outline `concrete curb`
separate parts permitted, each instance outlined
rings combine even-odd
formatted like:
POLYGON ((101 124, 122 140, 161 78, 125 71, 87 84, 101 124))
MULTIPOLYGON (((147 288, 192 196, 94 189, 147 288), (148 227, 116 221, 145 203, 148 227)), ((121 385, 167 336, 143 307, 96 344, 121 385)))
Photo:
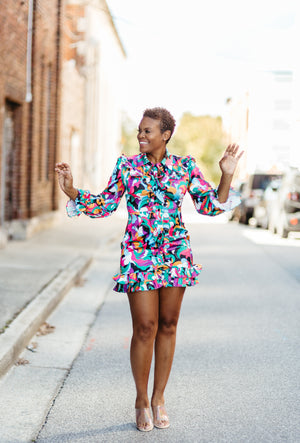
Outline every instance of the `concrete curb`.
POLYGON ((10 325, 6 331, 0 335, 0 376, 1 378, 16 361, 19 354, 29 342, 33 335, 36 333, 40 326, 47 318, 59 303, 64 296, 90 264, 92 260, 92 255, 90 256, 80 256, 76 258, 53 279, 24 309, 10 325))

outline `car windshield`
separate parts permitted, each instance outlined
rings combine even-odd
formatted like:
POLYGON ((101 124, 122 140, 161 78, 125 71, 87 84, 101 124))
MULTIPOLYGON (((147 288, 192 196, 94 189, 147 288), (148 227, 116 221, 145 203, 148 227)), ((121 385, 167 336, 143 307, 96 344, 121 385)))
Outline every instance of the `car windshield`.
POLYGON ((271 181, 280 177, 279 175, 259 174, 255 174, 253 178, 252 189, 261 189, 265 190, 267 186, 270 182, 271 181))

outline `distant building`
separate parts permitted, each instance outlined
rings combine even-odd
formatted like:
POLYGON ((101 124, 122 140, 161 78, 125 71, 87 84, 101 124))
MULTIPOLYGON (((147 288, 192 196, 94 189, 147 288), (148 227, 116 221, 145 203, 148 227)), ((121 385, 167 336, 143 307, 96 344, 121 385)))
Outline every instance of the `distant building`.
POLYGON ((296 164, 300 159, 295 158, 294 141, 295 104, 294 95, 294 74, 290 71, 271 71, 257 73, 244 96, 231 98, 228 102, 227 116, 225 120, 225 129, 231 141, 236 141, 246 150, 244 158, 240 168, 240 175, 245 176, 250 173, 257 172, 279 171, 296 164))
MULTIPOLYGON (((72 167, 74 178, 81 182, 83 170, 83 158, 84 138, 85 130, 84 126, 85 122, 86 84, 85 71, 86 61, 83 50, 85 37, 81 24, 84 19, 85 9, 82 4, 66 1, 65 6, 63 24, 63 43, 62 66, 61 125, 61 147, 59 160, 69 163, 72 167)), ((59 190, 60 202, 64 201, 62 192, 59 190)))
POLYGON ((125 52, 115 27, 105 0, 66 0, 64 27, 64 47, 62 109, 62 146, 61 157, 66 161, 70 161, 76 185, 90 189, 94 192, 99 192, 106 183, 112 171, 121 149, 121 112, 119 91, 122 86, 122 74, 125 58, 125 52))
POLYGON ((46 223, 50 212, 58 208, 58 195, 54 173, 54 165, 59 147, 60 129, 60 73, 61 65, 62 1, 29 0, 25 1, 1 1, 0 26, 1 30, 0 49, 1 65, 0 82, 0 234, 2 245, 9 236, 23 238, 32 233, 38 224, 37 217, 46 223))

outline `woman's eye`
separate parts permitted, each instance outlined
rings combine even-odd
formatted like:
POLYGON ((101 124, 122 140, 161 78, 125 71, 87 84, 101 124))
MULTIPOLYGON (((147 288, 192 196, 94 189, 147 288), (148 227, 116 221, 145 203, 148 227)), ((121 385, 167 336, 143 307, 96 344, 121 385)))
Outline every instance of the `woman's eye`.
MULTIPOLYGON (((143 131, 142 129, 137 129, 138 134, 141 134, 143 131)), ((144 132, 148 134, 148 133, 152 132, 150 130, 146 129, 145 128, 144 132)))

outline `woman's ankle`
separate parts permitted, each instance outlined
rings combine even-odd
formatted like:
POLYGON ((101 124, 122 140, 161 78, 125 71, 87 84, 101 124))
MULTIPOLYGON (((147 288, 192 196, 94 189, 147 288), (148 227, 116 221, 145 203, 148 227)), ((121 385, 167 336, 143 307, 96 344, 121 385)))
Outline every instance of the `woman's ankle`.
POLYGON ((142 396, 138 396, 136 397, 135 408, 139 409, 144 408, 149 408, 150 406, 149 400, 148 397, 142 396))
POLYGON ((151 400, 151 406, 159 406, 164 405, 165 401, 164 398, 164 394, 162 393, 160 394, 156 393, 158 394, 153 394, 151 400))

